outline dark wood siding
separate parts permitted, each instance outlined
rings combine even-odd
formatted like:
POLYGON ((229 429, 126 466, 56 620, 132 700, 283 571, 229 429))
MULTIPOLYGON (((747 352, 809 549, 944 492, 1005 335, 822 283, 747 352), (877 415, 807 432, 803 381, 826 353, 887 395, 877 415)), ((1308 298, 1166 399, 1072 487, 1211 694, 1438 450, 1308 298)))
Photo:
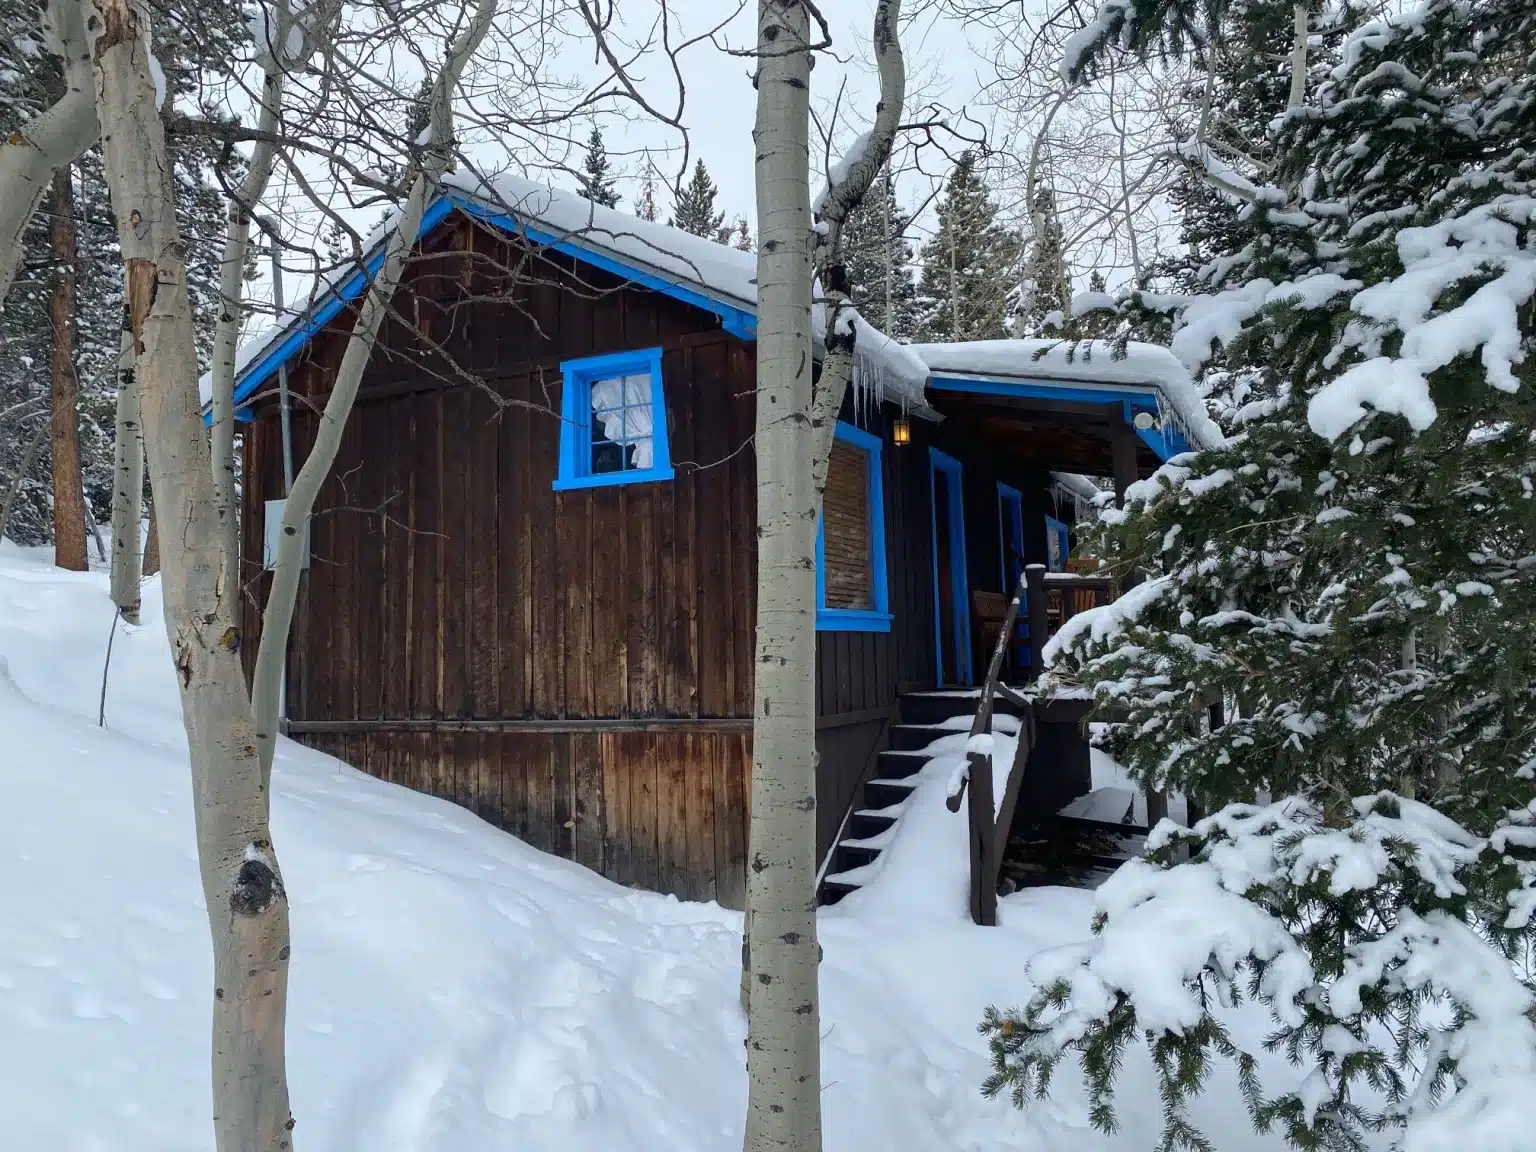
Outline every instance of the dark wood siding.
MULTIPOLYGON (((756 544, 751 451, 753 361, 750 347, 720 331, 716 317, 553 255, 534 255, 459 221, 440 232, 412 267, 370 364, 335 467, 316 502, 310 567, 303 581, 291 647, 287 710, 296 736, 386 779, 454 800, 537 846, 577 860, 621 882, 739 905, 744 888, 756 544), (555 493, 562 359, 660 344, 674 480, 555 493), (441 347, 431 353, 411 324, 441 347)), ((247 652, 260 642, 262 501, 281 496, 280 434, 273 405, 264 404, 246 434, 247 652)), ((294 420, 297 458, 307 452, 339 353, 344 320, 313 342, 290 376, 302 403, 294 420)))

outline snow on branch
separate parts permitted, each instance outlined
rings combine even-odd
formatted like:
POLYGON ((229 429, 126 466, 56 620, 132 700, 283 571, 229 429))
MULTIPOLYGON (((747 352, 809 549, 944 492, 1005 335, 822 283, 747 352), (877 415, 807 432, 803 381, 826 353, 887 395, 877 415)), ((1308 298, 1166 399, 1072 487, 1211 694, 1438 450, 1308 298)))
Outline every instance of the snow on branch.
POLYGON ((857 138, 849 150, 829 168, 827 187, 816 197, 813 212, 819 224, 826 224, 826 229, 817 228, 821 244, 834 260, 839 256, 841 231, 846 218, 863 199, 881 168, 889 158, 904 106, 906 78, 904 57, 899 41, 900 0, 879 0, 874 15, 872 43, 875 54, 879 87, 879 96, 872 127, 857 138))
POLYGON ((1356 293, 1351 309, 1367 322, 1349 324, 1334 354, 1356 347, 1368 357, 1323 387, 1309 402, 1308 421, 1317 435, 1336 440, 1373 409, 1403 415, 1417 432, 1428 428, 1438 414, 1429 390, 1429 376, 1461 356, 1479 353, 1490 385, 1513 394, 1520 385, 1512 367, 1524 360, 1519 313, 1536 295, 1536 257, 1521 241, 1536 218, 1536 197, 1506 195, 1430 226, 1402 229, 1395 238, 1403 273, 1356 293), (1431 315, 1453 286, 1480 279, 1484 282, 1451 309, 1431 315), (1394 331, 1403 335, 1397 354, 1383 354, 1387 336, 1394 331))
POLYGON ((1164 1072, 1165 1125, 1194 1130, 1183 1105, 1191 1093, 1176 1072, 1206 1049, 1234 1061, 1247 1102, 1311 1137, 1304 1146, 1341 1146, 1351 1133, 1380 1126, 1397 1130, 1398 1146, 1418 1152, 1462 1152, 1469 1148, 1527 1148, 1529 1086, 1536 1081, 1536 998, 1500 950, 1473 930, 1456 911, 1465 875, 1478 866, 1491 847, 1427 805, 1386 792, 1355 798, 1336 827, 1311 802, 1292 797, 1270 805, 1233 804, 1186 830, 1165 819, 1148 838, 1148 849, 1166 864, 1135 859, 1098 888, 1095 939, 1042 953, 1028 965, 1035 996, 1023 1012, 988 1015, 997 1071, 986 1087, 992 1094, 1011 1084, 1016 1101, 1070 1051, 1095 1057, 1087 1092, 1112 1125, 1109 1099, 1123 1046, 1144 1038, 1164 1072), (1266 1101, 1261 1095, 1253 1055, 1238 1048, 1215 1015, 1251 988, 1269 1011, 1306 1075, 1292 1089, 1266 1101), (1381 1005, 1404 992, 1436 1006, 1437 1027, 1408 1032, 1390 1070, 1404 1087, 1403 1102, 1375 1102, 1361 1081, 1378 1079, 1381 1070, 1362 1058, 1372 1031, 1395 1026, 1381 1005), (1347 908, 1384 886, 1420 894, 1389 918, 1354 927, 1340 953, 1314 922, 1330 908, 1347 908), (1172 865, 1173 850, 1186 842, 1198 849, 1192 861, 1172 865))
POLYGON ((1196 137, 1175 144, 1172 154, 1205 181, 1220 191, 1246 203, 1254 203, 1259 199, 1260 191, 1259 187, 1212 151, 1208 145, 1196 137))
POLYGON ((1057 68, 1062 79, 1071 84, 1076 84, 1104 47, 1117 37, 1125 47, 1134 33, 1136 21, 1133 0, 1104 0, 1097 9, 1092 20, 1088 24, 1068 38, 1063 49, 1063 57, 1057 68))

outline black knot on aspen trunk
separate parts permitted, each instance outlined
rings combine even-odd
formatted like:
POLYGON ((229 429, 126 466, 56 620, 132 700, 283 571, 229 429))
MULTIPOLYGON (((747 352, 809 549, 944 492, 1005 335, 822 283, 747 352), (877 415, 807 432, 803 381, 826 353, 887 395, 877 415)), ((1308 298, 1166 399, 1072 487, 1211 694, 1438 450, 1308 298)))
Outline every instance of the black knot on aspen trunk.
POLYGON ((258 860, 246 860, 240 867, 230 898, 231 911, 237 916, 254 917, 261 915, 278 899, 283 897, 282 885, 276 874, 265 862, 258 860))

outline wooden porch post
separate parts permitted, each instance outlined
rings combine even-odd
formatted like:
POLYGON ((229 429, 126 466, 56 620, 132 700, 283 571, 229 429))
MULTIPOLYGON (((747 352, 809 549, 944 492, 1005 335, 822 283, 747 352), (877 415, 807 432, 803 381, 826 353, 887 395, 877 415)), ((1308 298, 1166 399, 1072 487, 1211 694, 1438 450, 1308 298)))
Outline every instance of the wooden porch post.
POLYGON ((1032 681, 1038 678, 1043 670, 1043 649, 1047 640, 1048 620, 1045 585, 1044 580, 1046 568, 1043 564, 1033 563, 1025 565, 1025 577, 1028 601, 1027 605, 1030 652, 1030 660, 1028 680, 1032 681))
POLYGON ((1127 488, 1137 480, 1137 437, 1133 427, 1125 420, 1123 410, 1113 418, 1110 429, 1111 439, 1112 468, 1117 507, 1123 507, 1127 488))

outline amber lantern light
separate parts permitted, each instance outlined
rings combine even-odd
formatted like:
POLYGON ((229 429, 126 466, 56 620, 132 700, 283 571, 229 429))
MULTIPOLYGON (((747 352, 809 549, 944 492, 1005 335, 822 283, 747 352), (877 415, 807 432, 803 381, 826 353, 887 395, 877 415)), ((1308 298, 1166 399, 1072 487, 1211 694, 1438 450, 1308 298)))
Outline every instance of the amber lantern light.
POLYGON ((905 415, 894 419, 892 426, 892 436, 894 444, 898 446, 904 446, 909 444, 911 439, 911 431, 909 422, 905 415))

